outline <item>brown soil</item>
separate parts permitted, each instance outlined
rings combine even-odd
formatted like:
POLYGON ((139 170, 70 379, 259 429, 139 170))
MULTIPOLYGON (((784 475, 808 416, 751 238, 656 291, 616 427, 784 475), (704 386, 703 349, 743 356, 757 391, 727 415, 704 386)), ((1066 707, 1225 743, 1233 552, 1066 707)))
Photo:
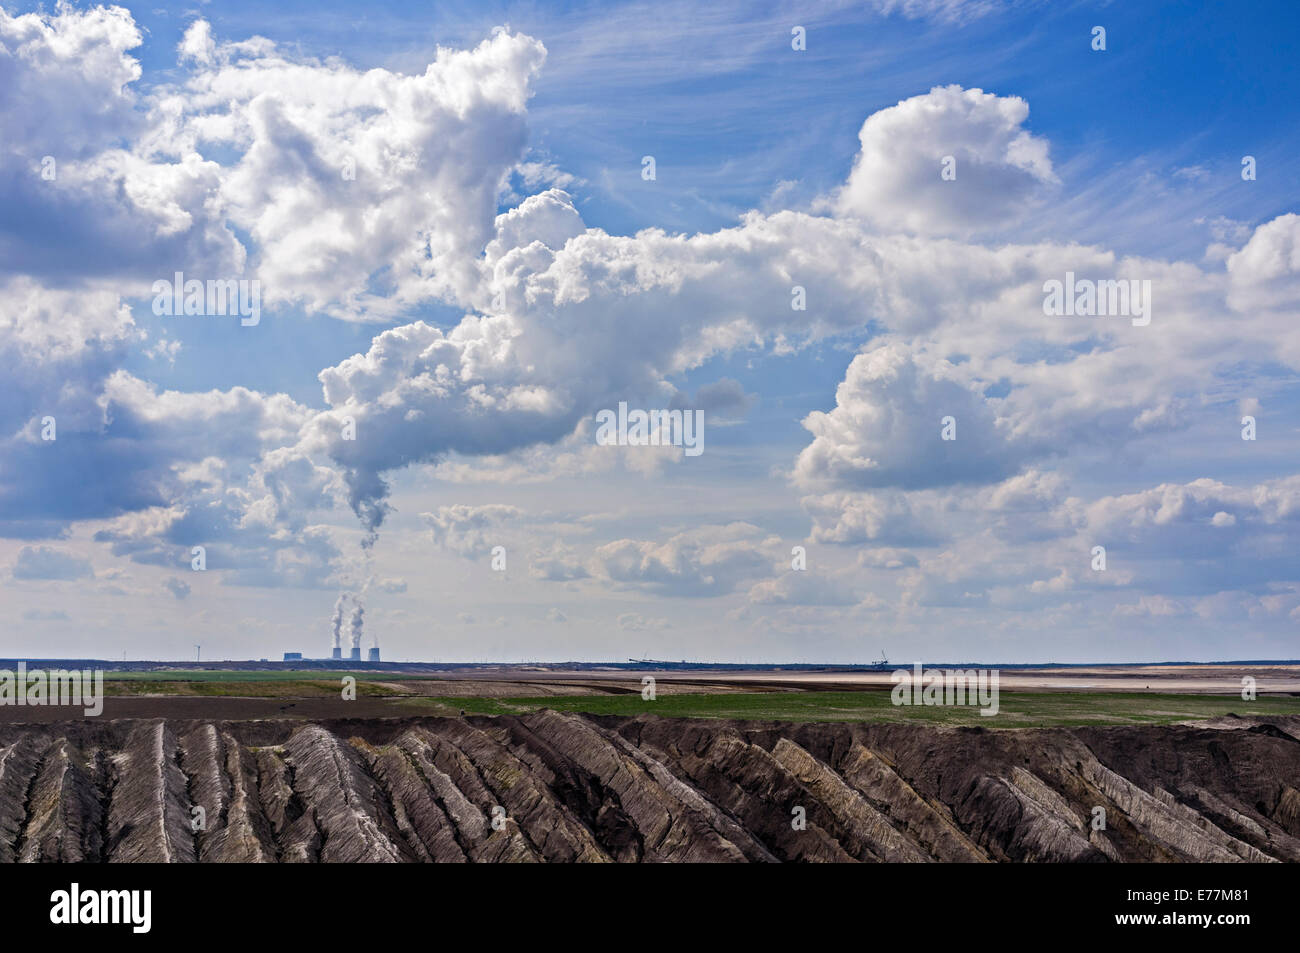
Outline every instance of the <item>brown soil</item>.
MULTIPOLYGON (((1001 731, 880 724, 787 724, 580 716, 541 711, 521 716, 329 720, 85 719, 58 723, 0 725, 0 861, 339 862, 375 861, 518 862, 691 861, 1300 861, 1300 718, 1232 719, 1195 725, 1001 731), (202 807, 207 823, 194 830, 195 807, 202 807)), ((177 710, 222 699, 171 699, 177 710)))

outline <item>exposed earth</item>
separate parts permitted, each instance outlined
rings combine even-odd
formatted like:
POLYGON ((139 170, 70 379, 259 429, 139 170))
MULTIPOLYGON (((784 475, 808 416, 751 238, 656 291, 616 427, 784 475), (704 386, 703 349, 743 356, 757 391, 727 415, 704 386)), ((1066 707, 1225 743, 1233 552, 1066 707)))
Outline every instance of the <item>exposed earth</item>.
POLYGON ((1002 730, 905 724, 749 722, 643 716, 613 717, 540 710, 523 715, 305 720, 91 719, 0 725, 0 861, 336 862, 799 861, 1300 861, 1300 716, 1214 718, 1195 724, 1002 730))

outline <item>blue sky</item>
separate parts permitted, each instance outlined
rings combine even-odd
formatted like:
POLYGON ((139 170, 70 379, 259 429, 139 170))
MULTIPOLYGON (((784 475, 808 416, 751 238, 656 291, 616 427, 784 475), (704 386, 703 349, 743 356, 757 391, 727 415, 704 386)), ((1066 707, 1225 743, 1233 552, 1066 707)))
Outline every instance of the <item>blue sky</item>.
MULTIPOLYGON (((720 228, 763 201, 780 181, 799 180, 812 196, 838 184, 849 171, 862 117, 936 85, 959 84, 1029 99, 1034 132, 1050 139, 1061 160, 1079 169, 1075 192, 1119 169, 1113 200, 1127 200, 1137 188, 1131 169, 1187 165, 1235 171, 1243 144, 1270 161, 1279 183, 1300 173, 1290 141, 1300 80, 1277 41, 1300 28, 1300 10, 1285 2, 1259 4, 1249 16, 1235 15, 1231 4, 1015 3, 962 22, 864 14, 853 5, 720 4, 703 13, 689 4, 431 4, 426 11, 402 3, 352 4, 329 1, 307 5, 209 2, 198 7, 129 7, 145 35, 136 55, 145 69, 141 88, 178 78, 175 48, 188 24, 201 14, 225 37, 261 35, 313 57, 338 56, 357 67, 420 71, 437 45, 470 46, 502 23, 543 40, 551 56, 529 107, 532 146, 593 185, 582 198, 587 219, 619 234, 650 226, 695 230, 720 228), (672 164, 672 175, 641 188, 637 153, 652 146, 672 164), (788 23, 798 22, 813 32, 805 57, 788 57, 788 23), (1075 39, 1103 22, 1109 32, 1105 57, 1075 39), (607 173, 625 194, 610 196, 599 184, 607 173)), ((1271 217, 1287 210, 1285 194, 1224 190, 1212 208, 1214 214, 1271 217)), ((1127 250, 1168 250, 1174 235, 1115 246, 1127 250)), ((1122 242, 1123 230, 1111 230, 1109 241, 1122 242)))
POLYGON ((0 353, 15 372, 0 388, 0 584, 15 621, 4 654, 187 656, 194 641, 227 658, 326 652, 336 598, 349 593, 389 658, 672 658, 856 662, 875 657, 1056 661, 1294 657, 1300 610, 1297 337, 1297 74, 1277 39, 1297 32, 1295 5, 1129 4, 882 0, 867 4, 341 4, 99 8, 8 5, 0 19, 1 282, 7 290, 0 353), (703 409, 707 451, 595 445, 594 415, 618 403, 703 409), (1153 319, 1044 317, 1041 284, 1064 274, 1152 282, 1153 319), (181 270, 196 278, 259 280, 261 320, 154 315, 152 283, 181 270), (806 289, 808 311, 789 308, 792 286, 806 289), (958 439, 939 438, 939 418, 952 414, 958 439), (943 155, 956 155, 956 179, 940 179, 943 155), (192 546, 205 546, 207 570, 191 569, 192 546), (40 439, 44 416, 58 420, 57 440, 40 439), (791 49, 792 27, 806 28, 807 50, 791 49), (1257 440, 1240 439, 1244 416, 1256 419, 1257 440))

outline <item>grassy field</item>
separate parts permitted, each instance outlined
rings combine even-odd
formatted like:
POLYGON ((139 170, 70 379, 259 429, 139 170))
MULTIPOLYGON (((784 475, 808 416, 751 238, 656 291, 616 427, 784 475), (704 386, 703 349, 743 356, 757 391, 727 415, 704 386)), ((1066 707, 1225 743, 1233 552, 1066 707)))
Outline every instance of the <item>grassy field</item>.
MULTIPOLYGON (((191 682, 214 682, 233 683, 256 682, 337 680, 349 675, 360 681, 379 681, 390 680, 394 677, 388 673, 345 671, 326 671, 319 669, 293 670, 202 670, 180 669, 170 671, 163 669, 153 669, 146 671, 115 671, 105 673, 105 683, 126 682, 174 683, 191 682)), ((418 678, 404 676, 402 681, 418 680, 418 678)))
MULTIPOLYGON (((343 676, 355 677, 358 697, 392 699, 393 714, 517 714, 547 708, 557 711, 629 716, 646 713, 677 717, 814 722, 858 721, 980 726, 998 728, 1170 723, 1228 715, 1300 715, 1300 698, 1264 696, 1250 703, 1235 695, 1051 692, 1000 692, 1000 714, 986 718, 974 707, 928 706, 893 706, 887 690, 847 692, 759 692, 724 694, 663 694, 654 702, 643 701, 640 694, 495 697, 418 696, 396 684, 391 673, 306 670, 240 671, 213 669, 108 673, 104 681, 107 696, 153 696, 292 698, 338 698, 343 676)), ((400 677, 401 682, 424 681, 418 677, 400 677)))
POLYGON ((903 722, 999 728, 1169 723, 1227 715, 1300 715, 1300 698, 1262 698, 1248 703, 1236 696, 1141 694, 1133 693, 1001 693, 999 715, 983 717, 976 708, 933 706, 893 706, 888 691, 865 692, 758 693, 699 695, 663 695, 651 703, 636 695, 602 696, 559 696, 544 698, 410 698, 399 701, 400 707, 432 713, 515 714, 546 708, 558 711, 627 716, 648 713, 669 717, 684 717, 812 722, 841 721, 903 722))
POLYGON ((196 677, 171 678, 157 672, 130 673, 124 677, 106 677, 104 684, 105 695, 115 697, 157 695, 196 697, 319 698, 340 696, 344 675, 355 676, 357 697, 387 697, 404 695, 401 691, 366 680, 374 677, 374 673, 366 674, 341 672, 332 677, 322 677, 321 672, 273 673, 251 672, 215 672, 185 673, 196 677))

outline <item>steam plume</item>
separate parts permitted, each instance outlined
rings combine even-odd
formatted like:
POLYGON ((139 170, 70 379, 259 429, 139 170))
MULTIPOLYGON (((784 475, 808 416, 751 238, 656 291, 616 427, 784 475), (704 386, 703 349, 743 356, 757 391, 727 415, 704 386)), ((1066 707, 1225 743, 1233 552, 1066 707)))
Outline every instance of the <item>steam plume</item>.
POLYGON ((333 648, 341 648, 341 639, 345 604, 348 597, 348 593, 341 593, 334 606, 332 621, 333 648))
POLYGON ((364 609, 358 598, 354 597, 354 607, 351 619, 351 644, 352 648, 357 649, 361 647, 363 635, 363 627, 364 609))

